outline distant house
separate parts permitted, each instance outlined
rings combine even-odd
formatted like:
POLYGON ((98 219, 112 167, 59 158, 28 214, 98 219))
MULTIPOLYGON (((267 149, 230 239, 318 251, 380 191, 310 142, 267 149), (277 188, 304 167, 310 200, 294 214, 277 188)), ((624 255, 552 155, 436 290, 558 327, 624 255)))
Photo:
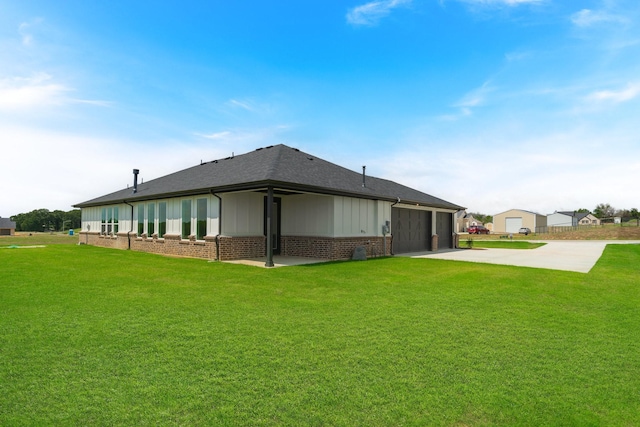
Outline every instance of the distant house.
POLYGON ((526 227, 535 232, 538 228, 547 226, 547 217, 541 214, 529 211, 516 209, 512 209, 493 216, 493 232, 498 233, 517 233, 520 228, 526 227))
POLYGON ((581 225, 601 225, 601 220, 590 213, 587 213, 584 217, 580 218, 578 222, 580 226, 581 225))
POLYGON ((356 246, 365 246, 370 253, 386 254, 450 248, 455 246, 454 215, 463 207, 391 181, 370 176, 347 169, 285 145, 275 145, 240 155, 205 163, 139 184, 134 170, 134 186, 75 205, 82 210, 82 226, 80 242, 94 245, 156 253, 222 260, 267 257, 267 266, 274 255, 299 256, 326 259, 341 259, 350 258, 356 246))
POLYGON ((460 211, 457 215, 457 221, 456 219, 457 228, 457 232, 466 232, 470 226, 475 225, 484 225, 482 221, 477 220, 472 214, 469 214, 465 211, 460 211))
POLYGON ((557 211, 552 214, 547 215, 547 226, 552 227, 588 225, 600 225, 600 220, 591 214, 589 213, 570 211, 557 211))
POLYGON ((0 216, 0 235, 14 235, 15 233, 16 223, 8 218, 1 218, 0 216))

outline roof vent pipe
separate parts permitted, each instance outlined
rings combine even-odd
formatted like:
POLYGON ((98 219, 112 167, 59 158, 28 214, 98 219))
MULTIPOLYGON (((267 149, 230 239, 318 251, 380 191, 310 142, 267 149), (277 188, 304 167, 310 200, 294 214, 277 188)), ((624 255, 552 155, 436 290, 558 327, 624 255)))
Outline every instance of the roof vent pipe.
POLYGON ((362 166, 362 187, 364 188, 366 186, 365 183, 365 176, 366 176, 365 174, 366 166, 362 166))
POLYGON ((133 188, 133 192, 134 194, 137 193, 138 179, 139 170, 137 169, 133 169, 134 179, 133 188))

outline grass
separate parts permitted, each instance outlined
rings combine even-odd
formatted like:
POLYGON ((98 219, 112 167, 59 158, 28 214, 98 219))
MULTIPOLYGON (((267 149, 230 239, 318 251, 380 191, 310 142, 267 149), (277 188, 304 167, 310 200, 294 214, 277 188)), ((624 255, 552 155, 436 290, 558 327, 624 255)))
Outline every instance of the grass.
POLYGON ((610 245, 590 274, 425 259, 389 258, 272 269, 173 258, 87 246, 53 245, 42 249, 0 250, 0 425, 351 425, 374 426, 419 425, 640 425, 640 324, 638 280, 640 269, 640 245, 610 245))
POLYGON ((24 246, 61 244, 74 245, 78 244, 79 235, 70 236, 66 233, 57 232, 53 233, 31 232, 19 232, 13 236, 0 236, 0 247, 16 245, 24 246))
MULTIPOLYGON (((472 246, 478 248, 488 248, 511 249, 534 249, 545 245, 546 243, 537 242, 535 243, 527 241, 500 241, 496 240, 492 241, 486 240, 482 240, 478 241, 474 240, 472 246)), ((464 247, 467 242, 461 242, 461 246, 464 247)))

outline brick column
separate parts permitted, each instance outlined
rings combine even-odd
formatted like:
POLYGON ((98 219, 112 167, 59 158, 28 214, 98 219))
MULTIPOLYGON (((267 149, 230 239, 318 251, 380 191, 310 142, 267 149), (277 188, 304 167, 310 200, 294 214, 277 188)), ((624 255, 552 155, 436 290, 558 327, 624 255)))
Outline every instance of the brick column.
POLYGON ((437 234, 433 234, 432 236, 431 245, 431 251, 435 251, 434 252, 438 250, 438 236, 437 234))

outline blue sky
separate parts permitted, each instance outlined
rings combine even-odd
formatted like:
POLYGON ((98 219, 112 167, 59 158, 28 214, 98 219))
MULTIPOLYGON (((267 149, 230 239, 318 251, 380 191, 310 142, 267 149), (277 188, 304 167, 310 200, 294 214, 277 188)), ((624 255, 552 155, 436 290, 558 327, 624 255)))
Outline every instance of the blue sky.
POLYGON ((516 208, 548 214, 556 210, 593 209, 599 203, 609 203, 616 208, 640 208, 640 3, 636 0, 429 0, 225 2, 217 1, 154 2, 146 1, 0 1, 0 186, 0 217, 40 208, 70 210, 72 205, 125 187, 132 181, 131 170, 138 167, 145 181, 206 161, 283 143, 360 172, 364 164, 369 174, 393 180, 488 215, 516 208))

